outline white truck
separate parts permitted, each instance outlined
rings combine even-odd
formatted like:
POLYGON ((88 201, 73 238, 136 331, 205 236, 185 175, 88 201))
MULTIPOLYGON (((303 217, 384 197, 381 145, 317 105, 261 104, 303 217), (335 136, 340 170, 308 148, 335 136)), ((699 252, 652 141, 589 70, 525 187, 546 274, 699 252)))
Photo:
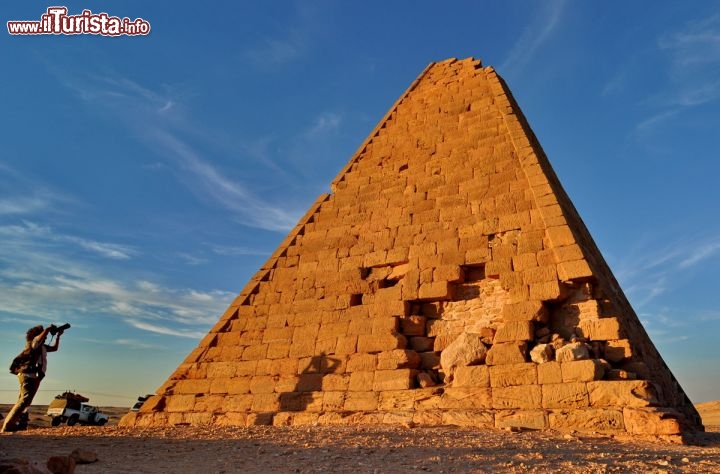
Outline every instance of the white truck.
POLYGON ((66 392, 57 396, 49 405, 46 415, 52 417, 51 426, 58 426, 62 423, 67 423, 68 426, 72 426, 78 423, 86 425, 96 425, 101 426, 107 423, 109 419, 109 415, 99 412, 97 408, 86 403, 89 399, 81 395, 70 392, 66 392))

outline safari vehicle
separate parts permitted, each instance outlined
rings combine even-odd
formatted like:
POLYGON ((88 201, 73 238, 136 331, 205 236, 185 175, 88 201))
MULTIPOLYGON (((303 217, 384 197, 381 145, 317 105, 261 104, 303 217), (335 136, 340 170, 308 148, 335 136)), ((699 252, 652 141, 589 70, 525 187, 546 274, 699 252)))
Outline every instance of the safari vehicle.
POLYGON ((51 426, 58 426, 63 423, 67 423, 68 426, 72 426, 78 423, 86 425, 97 425, 102 426, 108 422, 109 416, 98 411, 96 407, 87 404, 89 399, 81 395, 70 392, 66 392, 56 396, 49 406, 46 415, 52 417, 51 426))
POLYGON ((153 394, 148 394, 144 396, 140 396, 136 399, 139 400, 131 407, 130 411, 134 412, 138 412, 142 406, 152 395, 153 394))

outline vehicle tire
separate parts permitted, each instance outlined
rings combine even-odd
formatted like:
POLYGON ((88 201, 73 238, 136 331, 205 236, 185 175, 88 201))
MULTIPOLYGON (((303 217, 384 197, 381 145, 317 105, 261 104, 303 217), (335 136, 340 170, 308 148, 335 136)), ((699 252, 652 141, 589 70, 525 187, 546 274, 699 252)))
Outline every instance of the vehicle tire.
POLYGON ((106 424, 108 420, 104 418, 99 418, 96 423, 98 426, 102 426, 106 424))
POLYGON ((67 425, 70 426, 74 426, 79 420, 79 418, 77 414, 74 414, 70 416, 70 417, 67 421, 67 425))
POLYGON ((59 416, 55 416, 57 417, 53 417, 51 421, 51 426, 55 427, 60 425, 62 421, 62 418, 59 416))

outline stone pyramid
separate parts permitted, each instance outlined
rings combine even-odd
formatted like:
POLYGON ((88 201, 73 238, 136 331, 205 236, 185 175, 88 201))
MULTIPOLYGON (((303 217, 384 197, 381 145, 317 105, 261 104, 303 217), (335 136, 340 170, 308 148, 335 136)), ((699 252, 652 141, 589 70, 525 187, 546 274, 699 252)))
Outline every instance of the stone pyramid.
POLYGON ((331 194, 321 195, 200 343, 140 411, 126 415, 120 424, 141 426, 175 424, 276 425, 380 423, 415 425, 459 425, 667 435, 702 429, 700 417, 651 342, 560 183, 505 83, 494 70, 471 58, 431 63, 392 107, 333 182, 331 194))

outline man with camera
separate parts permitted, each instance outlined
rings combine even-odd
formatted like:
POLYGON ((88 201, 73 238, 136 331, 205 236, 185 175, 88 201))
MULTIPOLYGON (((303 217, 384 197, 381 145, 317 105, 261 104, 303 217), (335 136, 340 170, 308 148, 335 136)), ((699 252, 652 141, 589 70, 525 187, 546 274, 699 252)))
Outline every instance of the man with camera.
POLYGON ((59 327, 52 325, 46 328, 41 325, 30 328, 26 334, 26 347, 16 360, 21 359, 16 368, 20 386, 20 393, 17 401, 7 416, 0 432, 16 431, 18 423, 24 412, 31 404, 39 388, 42 379, 44 378, 47 366, 47 352, 57 351, 59 347, 60 337, 65 329, 70 328, 69 323, 59 327), (49 333, 56 337, 53 345, 44 344, 49 333))

